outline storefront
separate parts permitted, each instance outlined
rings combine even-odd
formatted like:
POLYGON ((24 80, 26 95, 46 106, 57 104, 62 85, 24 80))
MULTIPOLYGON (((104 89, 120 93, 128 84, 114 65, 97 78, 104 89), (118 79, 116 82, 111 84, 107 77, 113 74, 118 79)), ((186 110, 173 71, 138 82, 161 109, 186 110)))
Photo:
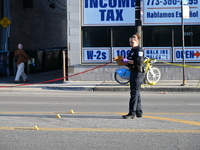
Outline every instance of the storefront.
MULTIPOLYGON (((128 40, 135 30, 135 0, 70 0, 68 6, 68 37, 69 59, 69 74, 73 74, 84 71, 105 63, 112 62, 112 58, 118 55, 126 56, 130 50, 128 40)), ((165 0, 159 1, 147 0, 144 2, 141 0, 142 38, 141 40, 143 48, 145 51, 145 56, 163 61, 155 64, 160 68, 162 75, 161 80, 182 80, 182 67, 175 66, 174 63, 182 63, 182 28, 181 26, 182 22, 181 5, 179 0, 165 0), (163 63, 162 62, 171 62, 171 65, 163 63)), ((194 66, 199 66, 200 62, 200 6, 198 0, 189 1, 189 18, 184 20, 185 30, 184 34, 185 40, 185 62, 194 66)), ((113 63, 90 72, 84 73, 78 76, 75 76, 68 80, 113 80, 113 74, 118 67, 116 63, 113 63)), ((186 68, 186 79, 195 80, 200 79, 199 70, 195 68, 186 68)))

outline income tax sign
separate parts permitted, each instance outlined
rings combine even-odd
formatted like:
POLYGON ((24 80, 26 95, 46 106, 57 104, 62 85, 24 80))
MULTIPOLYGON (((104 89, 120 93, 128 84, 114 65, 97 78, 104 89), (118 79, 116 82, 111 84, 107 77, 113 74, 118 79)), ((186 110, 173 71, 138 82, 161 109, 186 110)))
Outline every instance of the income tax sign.
POLYGON ((83 9, 82 16, 82 25, 85 26, 97 26, 102 25, 107 26, 116 25, 134 25, 135 23, 135 0, 82 0, 83 3, 82 4, 83 9))
MULTIPOLYGON (((181 9, 181 1, 183 0, 143 0, 141 4, 142 12, 142 19, 143 25, 180 25, 181 23, 182 14, 181 9)), ((190 0, 188 1, 189 9, 189 17, 188 19, 184 19, 184 23, 190 25, 199 25, 200 23, 200 0, 190 0)), ((182 10, 185 11, 187 10, 182 10)))

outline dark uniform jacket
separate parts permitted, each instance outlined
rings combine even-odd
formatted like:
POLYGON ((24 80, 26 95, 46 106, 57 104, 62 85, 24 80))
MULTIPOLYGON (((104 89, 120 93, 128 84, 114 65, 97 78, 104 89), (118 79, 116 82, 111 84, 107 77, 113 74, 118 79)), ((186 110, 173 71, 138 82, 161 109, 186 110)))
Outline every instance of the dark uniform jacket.
POLYGON ((127 59, 135 61, 134 62, 133 66, 132 64, 128 64, 127 67, 128 67, 130 71, 135 72, 144 72, 144 50, 139 47, 135 47, 134 49, 133 47, 127 57, 127 59))

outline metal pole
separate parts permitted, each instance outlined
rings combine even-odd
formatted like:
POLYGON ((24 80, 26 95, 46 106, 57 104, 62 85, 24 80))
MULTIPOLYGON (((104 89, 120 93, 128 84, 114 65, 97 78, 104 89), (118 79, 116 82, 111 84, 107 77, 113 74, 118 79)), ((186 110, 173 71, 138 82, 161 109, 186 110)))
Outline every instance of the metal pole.
MULTIPOLYGON (((9 42, 10 34, 10 24, 8 27, 4 28, 3 27, 2 34, 2 40, 1 47, 4 51, 8 51, 9 42)), ((3 17, 7 17, 8 19, 12 18, 10 16, 10 0, 4 0, 3 3, 3 17)))
POLYGON ((185 73, 185 49, 184 51, 185 47, 184 30, 184 25, 183 10, 183 0, 182 0, 181 5, 181 11, 182 15, 181 19, 182 27, 182 57, 183 71, 183 84, 182 82, 181 86, 186 86, 185 73))
MULTIPOLYGON (((68 75, 68 48, 67 46, 67 50, 62 49, 64 50, 62 51, 63 55, 63 78, 64 76, 63 81, 64 82, 65 82, 69 79, 67 78, 66 80, 66 78, 68 75), (67 55, 66 54, 67 51, 67 55), (67 56, 67 60, 66 59, 67 56)), ((69 0, 66 0, 66 26, 67 30, 66 28, 67 40, 67 44, 68 42, 68 8, 69 0)))
POLYGON ((65 50, 62 51, 63 57, 63 82, 67 81, 66 80, 66 57, 65 50))
MULTIPOLYGON (((2 35, 1 48, 2 50, 7 52, 7 62, 6 60, 7 64, 7 70, 6 68, 7 72, 7 76, 11 75, 10 74, 9 69, 9 47, 10 31, 10 24, 8 27, 4 28, 2 28, 2 35)), ((12 18, 10 16, 10 0, 5 0, 1 1, 3 2, 3 17, 7 17, 8 19, 12 18)))
MULTIPOLYGON (((135 32, 138 33, 142 38, 142 26, 141 15, 140 0, 136 0, 135 3, 136 1, 135 6, 135 32)), ((142 43, 141 41, 139 46, 142 47, 142 43)))

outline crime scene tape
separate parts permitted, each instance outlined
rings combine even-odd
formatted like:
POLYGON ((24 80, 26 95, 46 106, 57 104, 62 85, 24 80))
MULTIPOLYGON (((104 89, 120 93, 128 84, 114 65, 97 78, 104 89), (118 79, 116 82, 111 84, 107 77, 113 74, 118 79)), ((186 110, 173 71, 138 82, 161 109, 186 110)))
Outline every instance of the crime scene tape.
POLYGON ((170 63, 157 60, 159 62, 161 62, 167 64, 176 66, 183 67, 196 68, 200 69, 200 67, 198 66, 185 65, 179 64, 170 63))
POLYGON ((96 69, 99 68, 100 68, 109 64, 114 63, 112 62, 108 62, 110 63, 106 63, 102 65, 98 66, 88 70, 74 74, 66 77, 59 78, 46 81, 35 83, 29 83, 16 85, 8 86, 0 86, 0 88, 13 87, 27 86, 28 85, 40 84, 52 82, 64 79, 65 78, 67 78, 82 74, 96 69))

